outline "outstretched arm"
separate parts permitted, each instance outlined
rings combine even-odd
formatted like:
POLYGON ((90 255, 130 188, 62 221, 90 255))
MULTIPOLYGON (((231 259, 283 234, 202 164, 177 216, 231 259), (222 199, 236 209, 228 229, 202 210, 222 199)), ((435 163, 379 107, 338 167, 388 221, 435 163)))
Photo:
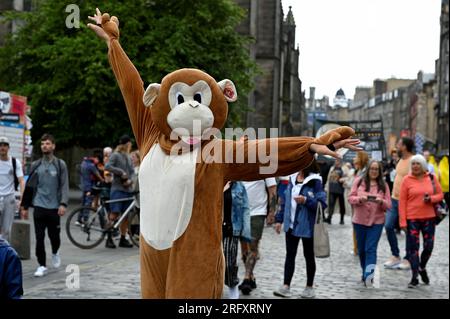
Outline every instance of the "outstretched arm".
POLYGON ((307 167, 311 164, 315 154, 330 155, 337 158, 340 156, 334 151, 343 147, 358 151, 362 150, 356 146, 360 140, 349 138, 354 134, 354 130, 349 127, 343 126, 330 131, 318 138, 306 137, 291 137, 274 139, 252 140, 242 142, 224 141, 223 146, 222 154, 225 154, 226 162, 224 174, 225 180, 256 180, 274 176, 282 176, 289 175, 307 167))
POLYGON ((110 18, 108 13, 101 14, 100 10, 97 7, 95 17, 88 17, 97 24, 88 23, 88 27, 96 33, 98 37, 104 40, 107 44, 109 49, 108 54, 109 60, 123 96, 125 102, 132 127, 139 149, 143 142, 144 136, 150 136, 150 130, 155 129, 154 125, 147 125, 151 122, 151 113, 149 109, 144 106, 143 101, 144 89, 143 82, 137 70, 122 48, 119 42, 119 20, 114 16, 110 18))

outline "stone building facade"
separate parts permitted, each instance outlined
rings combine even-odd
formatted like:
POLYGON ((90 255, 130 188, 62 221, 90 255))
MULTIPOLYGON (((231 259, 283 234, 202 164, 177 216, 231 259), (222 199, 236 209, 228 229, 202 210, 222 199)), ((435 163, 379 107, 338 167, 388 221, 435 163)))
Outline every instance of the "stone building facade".
POLYGON ((296 24, 291 9, 284 15, 281 0, 236 0, 236 3, 246 10, 247 17, 238 28, 239 33, 253 37, 255 42, 249 46, 250 56, 255 60, 262 72, 255 80, 255 89, 249 94, 248 103, 251 110, 247 114, 245 126, 255 128, 278 128, 280 136, 301 135, 307 129, 304 94, 302 90, 302 83, 298 75, 299 49, 295 43, 296 24))
POLYGON ((437 132, 438 144, 438 151, 447 155, 449 151, 449 73, 449 0, 442 0, 441 5, 440 30, 440 47, 439 58, 436 64, 437 88, 436 101, 436 111, 438 118, 437 132))

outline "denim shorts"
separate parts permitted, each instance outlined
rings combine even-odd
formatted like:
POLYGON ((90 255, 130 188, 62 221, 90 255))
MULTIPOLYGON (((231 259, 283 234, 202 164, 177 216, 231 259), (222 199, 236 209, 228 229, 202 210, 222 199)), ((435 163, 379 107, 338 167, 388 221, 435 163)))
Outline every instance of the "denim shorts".
MULTIPOLYGON (((132 200, 128 200, 126 201, 125 201, 110 203, 110 212, 115 213, 123 213, 129 206, 132 202, 132 200)), ((114 200, 132 197, 132 194, 126 192, 116 190, 112 191, 111 190, 110 200, 114 200)))

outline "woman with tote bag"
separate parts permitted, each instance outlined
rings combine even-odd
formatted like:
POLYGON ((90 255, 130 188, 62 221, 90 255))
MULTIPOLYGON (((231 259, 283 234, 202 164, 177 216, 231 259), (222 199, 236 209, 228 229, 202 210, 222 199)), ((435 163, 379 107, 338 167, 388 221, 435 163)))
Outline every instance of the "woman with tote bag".
POLYGON ((322 179, 319 173, 319 169, 315 160, 309 167, 297 173, 290 176, 288 188, 285 193, 285 199, 280 209, 275 218, 276 222, 275 228, 278 235, 281 231, 282 225, 286 235, 286 257, 284 271, 284 283, 278 290, 274 291, 274 295, 287 298, 292 297, 290 290, 290 286, 295 268, 295 260, 300 239, 302 240, 303 246, 303 251, 306 263, 307 283, 305 290, 301 294, 301 298, 315 298, 313 283, 316 269, 314 245, 314 231, 316 223, 316 214, 318 206, 326 207, 326 195, 323 189, 322 183, 322 179))

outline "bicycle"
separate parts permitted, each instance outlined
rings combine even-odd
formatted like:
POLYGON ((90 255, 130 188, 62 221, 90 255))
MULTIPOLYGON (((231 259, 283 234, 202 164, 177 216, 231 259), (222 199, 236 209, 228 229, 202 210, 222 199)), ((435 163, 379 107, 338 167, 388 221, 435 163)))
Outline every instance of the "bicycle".
POLYGON ((66 230, 69 240, 76 246, 83 249, 91 249, 99 245, 104 239, 107 233, 117 231, 124 219, 128 216, 128 232, 130 239, 135 246, 139 247, 140 221, 140 212, 136 195, 140 192, 130 192, 134 196, 121 199, 110 200, 106 194, 105 189, 95 189, 100 191, 100 204, 98 208, 83 206, 77 208, 69 214, 66 223, 66 230), (107 205, 111 203, 126 201, 132 201, 120 218, 111 225, 108 222, 108 218, 107 205))

